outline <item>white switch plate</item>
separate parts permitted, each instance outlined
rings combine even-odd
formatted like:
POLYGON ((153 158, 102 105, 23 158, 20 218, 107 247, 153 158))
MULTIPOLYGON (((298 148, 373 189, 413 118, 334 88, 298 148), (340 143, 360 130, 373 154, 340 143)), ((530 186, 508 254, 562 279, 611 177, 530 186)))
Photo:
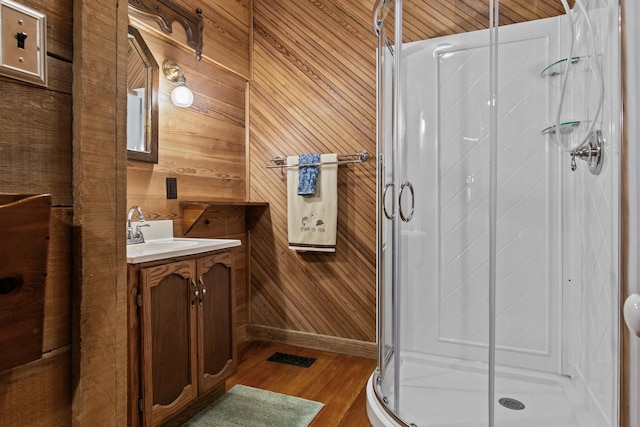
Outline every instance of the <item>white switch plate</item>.
POLYGON ((43 86, 47 86, 46 59, 46 15, 11 0, 0 0, 0 74, 9 77, 43 86))

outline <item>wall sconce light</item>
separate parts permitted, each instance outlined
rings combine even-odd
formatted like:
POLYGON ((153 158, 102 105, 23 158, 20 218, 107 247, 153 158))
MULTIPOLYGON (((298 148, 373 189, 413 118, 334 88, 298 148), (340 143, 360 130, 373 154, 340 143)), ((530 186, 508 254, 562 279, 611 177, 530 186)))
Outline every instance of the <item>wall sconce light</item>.
POLYGON ((194 97, 193 93, 186 85, 186 79, 182 67, 173 61, 168 59, 163 62, 162 68, 165 76, 169 81, 179 84, 171 91, 171 101, 178 107, 186 108, 192 105, 194 97))

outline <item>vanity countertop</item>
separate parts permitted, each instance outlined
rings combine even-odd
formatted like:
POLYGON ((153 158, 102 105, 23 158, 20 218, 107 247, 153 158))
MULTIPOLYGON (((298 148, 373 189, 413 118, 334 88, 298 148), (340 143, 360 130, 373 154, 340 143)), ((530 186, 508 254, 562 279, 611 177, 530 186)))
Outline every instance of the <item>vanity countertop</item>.
POLYGON ((147 221, 143 223, 133 223, 133 226, 144 224, 149 226, 142 229, 145 237, 145 242, 136 244, 127 245, 127 263, 133 264, 164 259, 174 257, 199 254, 206 252, 225 249, 235 247, 241 245, 241 241, 233 239, 182 238, 173 237, 173 225, 171 220, 162 220, 160 221, 147 221))

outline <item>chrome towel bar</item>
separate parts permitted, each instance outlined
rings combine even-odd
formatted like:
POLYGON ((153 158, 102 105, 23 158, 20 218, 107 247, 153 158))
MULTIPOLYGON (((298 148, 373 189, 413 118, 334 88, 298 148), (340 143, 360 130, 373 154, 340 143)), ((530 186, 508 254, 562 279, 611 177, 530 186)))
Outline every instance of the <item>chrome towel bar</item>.
POLYGON ((336 162, 323 162, 311 163, 302 165, 294 164, 286 164, 286 157, 282 156, 278 156, 270 159, 273 165, 267 165, 266 168, 296 168, 302 166, 304 167, 309 166, 330 165, 333 164, 347 164, 360 163, 364 162, 368 160, 368 152, 363 150, 357 153, 347 154, 338 154, 338 158, 344 158, 355 157, 354 159, 348 160, 340 160, 336 162))

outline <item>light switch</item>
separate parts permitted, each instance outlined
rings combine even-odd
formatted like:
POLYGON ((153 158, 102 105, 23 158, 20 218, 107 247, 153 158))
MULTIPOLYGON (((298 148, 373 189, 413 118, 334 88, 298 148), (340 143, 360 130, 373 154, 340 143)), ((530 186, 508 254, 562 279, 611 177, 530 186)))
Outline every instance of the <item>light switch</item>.
POLYGON ((0 74, 28 82, 46 86, 47 82, 46 75, 46 30, 45 15, 41 13, 11 0, 0 0, 0 74))

